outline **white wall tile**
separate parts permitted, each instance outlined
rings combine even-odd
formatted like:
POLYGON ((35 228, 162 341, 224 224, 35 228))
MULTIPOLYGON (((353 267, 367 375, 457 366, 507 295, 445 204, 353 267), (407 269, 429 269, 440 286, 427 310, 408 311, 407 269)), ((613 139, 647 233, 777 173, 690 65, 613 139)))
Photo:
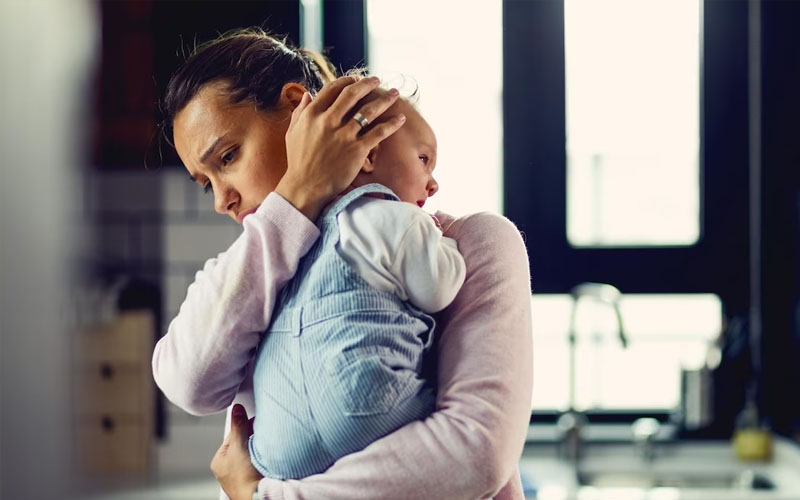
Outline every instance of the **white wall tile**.
POLYGON ((96 240, 97 246, 94 257, 105 262, 116 262, 123 263, 128 262, 133 254, 130 247, 130 242, 128 229, 127 225, 121 224, 104 224, 97 226, 96 232, 96 240))
POLYGON ((174 476, 190 476, 196 474, 207 474, 211 459, 223 440, 225 413, 205 419, 202 424, 178 424, 170 426, 168 430, 168 438, 158 446, 157 456, 159 476, 165 477, 174 476))
POLYGON ((196 189, 200 188, 197 186, 193 186, 188 176, 188 172, 183 169, 173 168, 165 169, 160 172, 162 187, 162 208, 166 214, 185 214, 187 210, 187 188, 196 189))
POLYGON ((163 230, 164 248, 163 256, 167 264, 174 263, 186 263, 197 262, 201 264, 211 257, 215 257, 221 252, 225 250, 232 244, 236 237, 229 223, 211 224, 189 221, 180 223, 170 222, 165 225, 163 230))
POLYGON ((90 209, 94 212, 152 212, 160 210, 161 196, 161 182, 159 177, 154 171, 143 171, 105 172, 95 174, 89 184, 90 190, 89 197, 90 209))
POLYGON ((167 423, 170 429, 175 426, 195 425, 198 426, 210 426, 218 428, 221 433, 225 422, 225 412, 216 413, 212 415, 202 416, 191 415, 169 401, 165 400, 165 406, 167 417, 167 423))
POLYGON ((189 202, 194 202, 194 206, 193 208, 199 216, 231 220, 226 216, 216 213, 214 206, 214 198, 212 192, 204 193, 202 189, 198 189, 189 202))
POLYGON ((132 230, 136 232, 136 238, 138 238, 137 256, 145 262, 160 262, 162 259, 162 224, 147 222, 140 225, 132 230))
POLYGON ((162 298, 163 296, 162 306, 165 313, 165 328, 167 327, 172 318, 174 318, 179 310, 180 306, 185 298, 190 281, 184 273, 171 275, 169 274, 163 276, 162 281, 162 298))

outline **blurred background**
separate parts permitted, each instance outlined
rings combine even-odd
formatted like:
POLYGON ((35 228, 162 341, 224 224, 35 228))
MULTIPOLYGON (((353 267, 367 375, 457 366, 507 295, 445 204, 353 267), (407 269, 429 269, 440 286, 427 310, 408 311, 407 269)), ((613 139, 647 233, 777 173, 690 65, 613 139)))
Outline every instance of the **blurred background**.
POLYGON ((430 207, 457 214, 488 210, 506 214, 524 233, 531 261, 535 347, 532 425, 551 425, 567 410, 578 410, 594 423, 631 422, 646 416, 673 425, 686 437, 729 439, 748 404, 757 409, 758 426, 800 441, 800 92, 800 2, 789 0, 247 0, 2 0, 0 7, 0 496, 5 499, 86 498, 216 498, 216 485, 207 467, 222 437, 224 414, 193 418, 164 399, 154 387, 150 370, 151 349, 178 310, 197 269, 236 239, 241 228, 213 211, 212 198, 191 182, 173 150, 157 138, 160 97, 170 76, 195 46, 233 28, 260 26, 304 46, 324 51, 341 71, 361 64, 407 93, 419 88, 419 107, 438 135, 440 190, 430 207))

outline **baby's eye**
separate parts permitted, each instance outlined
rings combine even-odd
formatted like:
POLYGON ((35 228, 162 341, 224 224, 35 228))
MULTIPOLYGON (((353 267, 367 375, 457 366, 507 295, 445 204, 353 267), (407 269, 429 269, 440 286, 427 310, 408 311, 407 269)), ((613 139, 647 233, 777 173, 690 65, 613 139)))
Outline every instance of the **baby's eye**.
POLYGON ((206 193, 213 191, 213 190, 212 186, 210 182, 208 182, 203 185, 203 192, 206 193))
POLYGON ((422 155, 418 157, 420 158, 418 159, 422 160, 423 163, 427 165, 428 161, 428 157, 424 155, 422 155))

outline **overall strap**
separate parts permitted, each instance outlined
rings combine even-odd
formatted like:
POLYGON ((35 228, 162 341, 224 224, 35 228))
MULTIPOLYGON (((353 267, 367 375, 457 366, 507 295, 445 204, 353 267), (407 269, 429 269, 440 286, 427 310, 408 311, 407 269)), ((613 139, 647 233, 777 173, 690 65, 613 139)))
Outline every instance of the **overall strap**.
POLYGON ((399 198, 387 187, 376 183, 372 183, 354 189, 333 202, 325 211, 322 218, 326 223, 336 219, 339 213, 343 211, 351 202, 367 194, 381 194, 388 200, 399 201, 399 198))

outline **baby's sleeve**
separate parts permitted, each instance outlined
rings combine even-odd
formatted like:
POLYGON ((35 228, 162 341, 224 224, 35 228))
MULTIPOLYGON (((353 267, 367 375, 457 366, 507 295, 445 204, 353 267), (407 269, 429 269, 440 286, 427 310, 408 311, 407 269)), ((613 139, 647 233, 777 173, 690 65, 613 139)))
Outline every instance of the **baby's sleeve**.
POLYGON ((437 312, 451 303, 460 289, 465 279, 465 265, 455 240, 444 236, 433 217, 418 207, 409 203, 364 197, 356 201, 339 215, 340 238, 337 247, 340 254, 368 284, 378 289, 392 293, 428 313, 437 312))
POLYGON ((412 210, 405 233, 399 242, 390 270, 404 287, 409 301, 418 308, 429 313, 435 313, 447 307, 454 299, 464 282, 466 269, 464 260, 458 249, 457 243, 453 238, 445 237, 432 217, 421 210, 411 206, 412 210))

